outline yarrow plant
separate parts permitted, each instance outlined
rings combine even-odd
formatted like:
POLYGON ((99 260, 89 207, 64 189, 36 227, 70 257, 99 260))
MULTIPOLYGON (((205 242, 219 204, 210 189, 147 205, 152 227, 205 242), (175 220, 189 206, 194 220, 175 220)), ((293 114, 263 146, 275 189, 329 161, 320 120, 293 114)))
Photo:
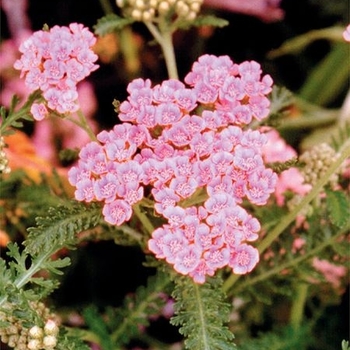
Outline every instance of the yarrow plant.
MULTIPOLYGON (((48 26, 27 36, 20 46, 13 67, 23 80, 30 94, 24 102, 15 97, 9 105, 1 108, 0 141, 1 210, 0 245, 6 247, 6 256, 0 257, 0 341, 15 350, 50 350, 175 349, 207 350, 324 349, 317 344, 320 303, 325 308, 338 302, 349 282, 349 187, 350 127, 346 119, 350 109, 346 101, 335 118, 334 111, 297 98, 287 89, 277 86, 261 64, 254 60, 235 61, 228 55, 200 53, 180 80, 172 35, 179 29, 194 27, 224 27, 227 22, 212 15, 202 15, 202 5, 210 7, 213 1, 190 0, 117 0, 118 15, 103 2, 107 15, 97 21, 93 32, 82 24, 74 23, 67 26, 48 26), (97 50, 101 49, 100 38, 106 35, 130 35, 130 24, 142 21, 162 50, 168 77, 155 82, 146 77, 136 77, 125 84, 127 95, 122 101, 111 101, 117 115, 113 126, 95 131, 79 105, 78 85, 99 68, 97 50), (127 252, 130 245, 144 256, 145 267, 150 270, 146 282, 111 305, 81 305, 82 312, 55 304, 55 290, 65 283, 64 269, 70 269, 70 249, 84 250, 87 245, 108 240, 127 252), (78 149, 65 149, 59 154, 63 164, 56 166, 37 156, 29 136, 20 132, 24 120, 43 124, 45 118, 63 123, 72 122, 87 134, 90 140, 78 149), (308 136, 294 147, 286 140, 299 128, 325 126, 320 118, 305 117, 309 112, 327 116, 327 123, 333 123, 331 137, 306 147, 308 136), (281 323, 269 308, 282 298, 289 315, 282 327, 275 327, 258 337, 253 335, 258 319, 268 318, 281 323), (150 327, 163 319, 170 319, 169 323, 179 331, 176 341, 157 339, 150 327), (23 234, 22 247, 10 240, 16 241, 23 234)), ((349 27, 321 33, 336 39, 341 45, 336 57, 338 62, 349 39, 349 27)), ((263 1, 259 5, 274 8, 279 19, 284 15, 277 1, 263 1)), ((348 342, 339 337, 335 347, 348 349, 348 342)), ((135 48, 130 40, 125 57, 135 48)), ((301 48, 298 39, 297 44, 287 43, 286 47, 301 48)), ((306 86, 304 93, 310 96, 313 90, 306 86)), ((120 276, 119 289, 125 284, 120 276)), ((240 11, 251 14, 249 7, 240 11)), ((223 3, 219 1, 215 5, 222 9, 223 3)), ((6 2, 6 13, 12 12, 6 2)), ((267 18, 259 11, 259 18, 267 18)), ((130 268, 126 262, 122 269, 130 268)))
POLYGON ((269 112, 269 101, 266 95, 272 90, 272 79, 269 75, 262 76, 260 65, 256 62, 233 63, 228 56, 203 55, 195 62, 192 70, 185 78, 186 85, 177 80, 167 80, 152 88, 150 80, 136 79, 128 85, 129 99, 121 103, 119 117, 123 123, 116 125, 111 132, 102 131, 97 137, 99 142, 92 142, 83 147, 79 155, 79 163, 69 171, 69 180, 76 188, 75 199, 90 202, 94 200, 103 201, 103 216, 108 223, 119 225, 130 220, 133 212, 131 208, 142 200, 146 192, 150 193, 156 212, 168 222, 154 231, 148 245, 157 258, 164 259, 174 266, 175 270, 185 275, 189 274, 196 282, 203 283, 206 275, 212 276, 219 267, 230 266, 236 274, 244 274, 251 271, 259 260, 258 251, 246 243, 257 240, 260 227, 259 221, 247 212, 240 204, 245 199, 256 205, 264 205, 275 188, 277 176, 272 170, 265 167, 261 151, 268 138, 258 130, 244 129, 251 121, 266 118, 269 112))

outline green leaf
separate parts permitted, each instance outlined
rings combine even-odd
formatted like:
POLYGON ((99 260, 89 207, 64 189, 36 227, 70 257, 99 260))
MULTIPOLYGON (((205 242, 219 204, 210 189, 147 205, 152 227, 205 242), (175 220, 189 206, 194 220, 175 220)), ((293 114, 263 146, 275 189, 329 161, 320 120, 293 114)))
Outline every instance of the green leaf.
POLYGON ((121 30, 122 29, 126 26, 134 22, 134 20, 130 18, 124 18, 119 16, 115 14, 109 14, 99 19, 94 27, 95 34, 98 35, 103 36, 109 33, 110 33, 121 30))
POLYGON ((349 343, 349 341, 343 340, 341 344, 342 346, 342 350, 350 350, 349 343))
POLYGON ((149 326, 149 316, 152 315, 159 314, 161 309, 165 306, 165 301, 161 294, 167 293, 168 288, 171 283, 168 274, 159 271, 156 275, 149 277, 147 282, 147 286, 140 286, 132 296, 128 296, 124 299, 123 306, 114 310, 109 319, 114 319, 114 324, 111 323, 111 327, 113 331, 112 337, 114 341, 115 348, 121 348, 121 346, 127 344, 131 339, 139 334, 140 330, 139 326, 149 326))
POLYGON ((215 16, 211 15, 203 15, 197 17, 193 20, 189 21, 184 21, 182 20, 176 23, 177 28, 185 30, 191 27, 212 26, 221 28, 228 25, 229 23, 227 20, 219 18, 215 16))
POLYGON ((36 218, 37 226, 28 229, 29 234, 24 244, 28 253, 35 255, 43 251, 47 252, 52 250, 56 251, 60 248, 73 246, 77 239, 76 234, 94 227, 98 225, 101 217, 101 210, 99 206, 93 204, 89 206, 85 206, 82 204, 74 201, 71 206, 60 206, 53 208, 49 208, 47 217, 40 217, 36 218))
POLYGON ((350 207, 349 200, 346 196, 344 192, 336 191, 326 190, 326 199, 327 207, 329 214, 331 222, 335 225, 340 228, 344 227, 349 221, 350 217, 350 207))
POLYGON ((349 56, 348 47, 347 43, 337 43, 326 57, 312 70, 299 93, 300 97, 308 101, 319 105, 326 106, 336 98, 342 90, 346 88, 348 84, 350 72, 350 65, 348 64, 349 56))
POLYGON ((105 322, 99 314, 97 310, 96 306, 90 306, 84 309, 83 315, 86 323, 90 330, 95 333, 98 337, 101 346, 103 350, 113 350, 114 348, 108 329, 105 322))
POLYGON ((230 305, 224 301, 225 297, 222 291, 222 280, 218 278, 212 278, 203 285, 196 284, 189 277, 179 277, 175 279, 176 285, 173 295, 176 301, 174 306, 175 316, 171 318, 171 324, 180 327, 178 331, 186 337, 185 344, 186 349, 195 350, 231 350, 237 348, 233 342, 234 336, 224 324, 228 322, 229 316, 230 305))

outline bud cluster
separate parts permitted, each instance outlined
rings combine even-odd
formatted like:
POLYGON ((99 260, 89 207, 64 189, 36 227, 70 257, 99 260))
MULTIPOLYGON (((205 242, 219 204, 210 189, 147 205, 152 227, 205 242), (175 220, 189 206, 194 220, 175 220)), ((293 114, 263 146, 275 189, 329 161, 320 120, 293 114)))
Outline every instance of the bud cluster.
POLYGON ((5 146, 5 142, 3 136, 0 136, 0 174, 6 174, 10 172, 11 170, 9 166, 8 165, 9 162, 5 152, 4 150, 5 146))
POLYGON ((117 5, 125 11, 125 15, 129 16, 138 21, 152 21, 159 17, 175 17, 187 20, 191 20, 195 19, 201 7, 203 0, 116 0, 117 5))
POLYGON ((7 325, 0 328, 0 338, 1 342, 16 350, 53 350, 57 343, 57 337, 59 330, 55 317, 50 312, 43 303, 37 302, 30 302, 31 307, 37 312, 41 319, 43 319, 45 323, 43 327, 35 325, 29 329, 25 326, 23 320, 18 319, 13 314, 13 306, 9 303, 5 304, 3 308, 6 311, 0 311, 0 322, 7 325))
MULTIPOLYGON (((318 180, 324 176, 329 167, 339 156, 334 149, 325 143, 322 143, 304 152, 299 158, 300 162, 304 164, 304 166, 301 170, 305 182, 311 185, 315 185, 318 180)), ((333 188, 338 182, 338 173, 334 173, 331 177, 329 182, 333 188)))

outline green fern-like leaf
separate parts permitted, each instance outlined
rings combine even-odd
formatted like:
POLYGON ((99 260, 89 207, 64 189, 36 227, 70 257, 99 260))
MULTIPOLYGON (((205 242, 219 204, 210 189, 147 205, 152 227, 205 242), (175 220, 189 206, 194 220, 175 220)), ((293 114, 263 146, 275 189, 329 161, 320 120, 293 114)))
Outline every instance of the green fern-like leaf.
POLYGON ((172 324, 180 327, 179 332, 185 336, 185 345, 186 349, 197 350, 231 350, 236 348, 233 342, 234 336, 224 324, 228 321, 229 311, 229 306, 224 300, 224 295, 221 288, 222 281, 218 278, 213 278, 201 286, 197 284, 187 277, 180 277, 175 279, 176 285, 173 295, 176 301, 175 306, 175 316, 171 320, 172 324))
POLYGON ((126 26, 134 22, 135 21, 131 18, 124 18, 119 16, 115 14, 109 14, 99 19, 97 23, 94 27, 95 34, 102 36, 122 29, 126 26))
POLYGON ((110 322, 110 329, 113 330, 111 336, 114 342, 115 348, 119 348, 123 345, 127 344, 131 339, 139 334, 139 326, 149 326, 149 316, 159 313, 165 304, 164 300, 161 296, 161 294, 166 293, 170 283, 168 275, 160 271, 155 275, 148 278, 147 286, 140 286, 133 295, 128 296, 124 299, 123 306, 110 312, 109 317, 114 322, 110 322))
POLYGON ((100 342, 101 347, 105 350, 112 350, 114 349, 112 340, 110 336, 108 328, 105 321, 102 318, 98 312, 97 308, 94 306, 89 306, 84 310, 83 315, 86 323, 89 328, 98 338, 100 342))
POLYGON ((26 247, 26 251, 30 254, 35 255, 43 251, 47 252, 52 250, 52 247, 55 247, 55 251, 63 247, 70 247, 77 241, 76 234, 83 231, 97 226, 101 217, 101 209, 96 205, 92 205, 87 207, 79 203, 72 203, 72 206, 59 206, 55 208, 50 208, 46 217, 38 217, 36 220, 37 226, 28 229, 29 234, 27 239, 24 243, 26 247))
POLYGON ((221 28, 228 25, 230 23, 226 20, 212 15, 201 15, 190 21, 184 21, 182 20, 176 23, 176 27, 180 29, 186 30, 187 29, 194 26, 194 27, 209 26, 217 27, 221 28))
POLYGON ((346 196, 344 192, 336 191, 326 190, 326 197, 327 207, 329 214, 330 219, 333 224, 340 228, 344 227, 349 222, 350 218, 350 207, 349 200, 346 196))

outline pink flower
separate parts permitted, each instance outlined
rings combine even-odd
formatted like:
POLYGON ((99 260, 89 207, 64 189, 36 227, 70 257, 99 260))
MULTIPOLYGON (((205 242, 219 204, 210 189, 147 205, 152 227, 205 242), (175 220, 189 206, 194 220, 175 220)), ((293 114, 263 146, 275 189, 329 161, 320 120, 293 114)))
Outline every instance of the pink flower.
POLYGON ((343 33, 343 37, 345 41, 350 42, 350 23, 346 28, 343 33))
POLYGON ((33 116, 35 120, 40 121, 44 119, 48 114, 48 111, 46 107, 43 103, 37 104, 39 103, 33 103, 31 107, 30 111, 33 116))
POLYGON ((313 267, 318 271, 322 273, 327 282, 329 282, 333 287, 334 288, 339 288, 341 284, 341 279, 345 276, 347 272, 347 268, 345 266, 337 265, 331 263, 327 260, 322 260, 315 257, 312 262, 313 267))
POLYGON ((132 214, 132 209, 130 205, 124 200, 120 200, 118 199, 110 203, 106 203, 103 208, 102 212, 106 221, 111 224, 119 226, 130 219, 132 214))
POLYGON ((241 244, 232 252, 230 258, 229 265, 233 270, 234 273, 239 274, 245 274, 250 272, 255 266, 259 260, 259 254, 257 249, 249 245, 245 244, 241 244))
POLYGON ((79 107, 77 100, 78 96, 75 85, 99 67, 93 63, 97 60, 97 56, 92 52, 91 47, 95 43, 96 39, 90 31, 79 24, 74 23, 67 27, 63 27, 55 26, 47 32, 43 31, 38 31, 21 44, 19 49, 22 55, 14 64, 15 68, 21 70, 21 76, 24 76, 26 85, 33 91, 37 89, 41 89, 50 109, 56 110, 60 113, 68 113, 75 112, 79 107))
POLYGON ((176 258, 174 266, 174 269, 178 272, 182 274, 187 275, 189 272, 194 271, 200 262, 201 250, 197 245, 192 244, 187 246, 181 251, 180 251, 176 258))
POLYGON ((266 22, 275 21, 281 20, 284 15, 284 11, 279 8, 280 0, 247 0, 243 1, 239 0, 204 0, 204 5, 215 8, 240 13, 257 17, 266 22))
POLYGON ((127 89, 129 93, 127 100, 121 103, 119 117, 122 122, 109 131, 102 131, 97 136, 98 142, 91 142, 82 149, 77 167, 73 167, 69 174, 70 181, 77 189, 77 200, 95 200, 104 202, 103 214, 106 221, 119 226, 132 217, 132 205, 142 200, 145 191, 148 201, 153 201, 155 213, 164 224, 153 232, 147 248, 159 259, 165 259, 179 273, 190 276, 198 283, 202 283, 217 270, 229 265, 235 273, 243 274, 251 271, 259 259, 258 251, 244 242, 257 240, 260 223, 237 204, 245 199, 256 205, 264 205, 275 188, 277 174, 265 167, 262 153, 267 137, 258 130, 251 131, 244 126, 255 118, 259 120, 265 117, 269 107, 265 102, 273 81, 267 76, 261 77, 261 68, 257 62, 234 64, 228 56, 204 55, 197 60, 185 80, 189 87, 174 79, 167 80, 152 88, 149 80, 137 79, 131 82, 127 89), (244 118, 232 113, 233 107, 246 108, 244 118), (255 112, 256 108, 262 108, 263 112, 255 112), (190 205, 194 193, 194 204, 190 205), (94 193, 90 191, 92 182, 94 193))

